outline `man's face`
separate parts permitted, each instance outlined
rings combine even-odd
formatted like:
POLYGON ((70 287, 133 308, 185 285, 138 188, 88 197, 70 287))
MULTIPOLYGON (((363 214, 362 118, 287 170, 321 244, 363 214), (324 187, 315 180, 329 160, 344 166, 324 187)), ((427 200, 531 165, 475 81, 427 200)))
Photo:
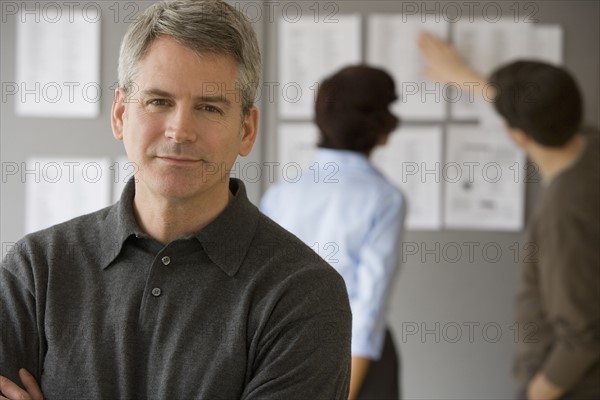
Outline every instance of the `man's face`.
POLYGON ((113 136, 123 141, 129 160, 137 165, 136 191, 173 200, 195 198, 207 198, 228 187, 228 175, 238 154, 244 156, 250 152, 256 136, 258 112, 255 107, 246 115, 242 117, 240 91, 236 90, 237 68, 234 59, 228 56, 207 53, 200 55, 169 38, 158 38, 151 44, 144 59, 139 63, 135 83, 126 95, 122 90, 117 89, 112 114, 113 136))

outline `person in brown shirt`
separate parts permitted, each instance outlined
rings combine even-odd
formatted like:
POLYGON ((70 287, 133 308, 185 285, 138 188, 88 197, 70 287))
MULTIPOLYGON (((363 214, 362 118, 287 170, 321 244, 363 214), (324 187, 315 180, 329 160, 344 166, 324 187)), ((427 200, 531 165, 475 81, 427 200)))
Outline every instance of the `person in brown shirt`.
POLYGON ((543 180, 544 193, 527 231, 528 243, 534 251, 522 264, 521 283, 515 304, 519 335, 513 373, 522 385, 522 395, 530 399, 585 398, 600 398, 600 253, 598 247, 600 240, 600 153, 598 134, 584 135, 581 130, 582 112, 582 97, 575 81, 565 69, 534 61, 518 61, 499 68, 487 80, 469 67, 451 45, 429 34, 423 34, 419 41, 419 47, 428 65, 425 74, 432 79, 472 88, 494 103, 496 110, 504 119, 509 135, 538 167, 543 180))

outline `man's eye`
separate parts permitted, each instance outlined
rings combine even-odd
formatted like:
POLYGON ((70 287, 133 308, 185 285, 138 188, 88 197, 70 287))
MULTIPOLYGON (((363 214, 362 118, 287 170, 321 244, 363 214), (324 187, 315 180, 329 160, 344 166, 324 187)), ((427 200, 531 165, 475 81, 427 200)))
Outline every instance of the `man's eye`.
POLYGON ((212 113, 222 113, 222 111, 218 108, 214 106, 210 105, 205 105, 201 106, 202 111, 203 110, 212 113))
POLYGON ((163 106, 167 105, 167 101, 164 99, 154 99, 149 101, 149 104, 155 106, 163 106))

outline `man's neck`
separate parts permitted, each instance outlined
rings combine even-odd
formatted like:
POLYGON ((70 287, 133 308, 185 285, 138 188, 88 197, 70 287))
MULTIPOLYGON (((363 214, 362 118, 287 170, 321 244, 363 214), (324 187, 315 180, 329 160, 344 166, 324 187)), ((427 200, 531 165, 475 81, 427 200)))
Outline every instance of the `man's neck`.
POLYGON ((556 148, 542 146, 534 143, 528 147, 527 152, 532 161, 538 165, 542 178, 545 184, 549 184, 556 176, 576 162, 579 158, 585 147, 585 137, 581 134, 577 134, 563 146, 556 148))
POLYGON ((145 188, 136 186, 136 193, 134 199, 134 211, 136 219, 141 229, 150 236, 163 244, 167 244, 176 239, 193 233, 203 228, 216 218, 227 206, 233 196, 227 187, 217 192, 212 192, 203 197, 197 197, 189 199, 167 199, 163 197, 154 195, 145 188))

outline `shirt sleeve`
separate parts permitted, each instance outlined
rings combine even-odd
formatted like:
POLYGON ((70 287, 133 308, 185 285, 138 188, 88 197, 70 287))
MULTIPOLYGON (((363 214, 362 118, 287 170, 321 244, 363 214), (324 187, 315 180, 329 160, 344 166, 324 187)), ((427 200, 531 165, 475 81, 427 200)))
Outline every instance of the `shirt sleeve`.
POLYGON ((393 278, 399 262, 399 248, 405 213, 405 204, 401 192, 393 192, 394 194, 384 197, 378 207, 378 213, 375 217, 362 245, 359 254, 356 279, 357 289, 350 299, 353 316, 352 355, 365 357, 374 360, 379 360, 382 350, 386 326, 385 321, 385 314, 393 278))
POLYGON ((600 281, 598 277, 600 270, 600 256, 598 250, 598 221, 587 220, 576 212, 566 210, 551 219, 552 225, 547 226, 540 247, 540 277, 541 295, 548 321, 552 326, 556 338, 541 370, 550 381, 567 391, 581 380, 590 367, 600 361, 600 281))
POLYGON ((19 384, 18 370, 25 367, 40 382, 41 373, 40 352, 40 344, 38 330, 36 305, 33 276, 29 264, 28 253, 20 241, 12 248, 0 266, 0 374, 19 384))
POLYGON ((539 251, 533 233, 534 229, 530 228, 529 234, 524 246, 529 252, 521 266, 520 277, 520 286, 515 301, 516 338, 516 349, 513 367, 513 373, 524 389, 538 371, 542 362, 545 358, 551 341, 551 334, 552 328, 545 319, 540 293, 539 260, 532 255, 539 251))
POLYGON ((347 400, 350 376, 350 355, 351 315, 345 286, 342 279, 334 270, 327 266, 320 271, 303 272, 288 281, 278 295, 273 307, 262 307, 263 312, 269 312, 268 321, 261 330, 253 366, 253 374, 241 397, 242 400, 319 399, 332 399, 347 400))

